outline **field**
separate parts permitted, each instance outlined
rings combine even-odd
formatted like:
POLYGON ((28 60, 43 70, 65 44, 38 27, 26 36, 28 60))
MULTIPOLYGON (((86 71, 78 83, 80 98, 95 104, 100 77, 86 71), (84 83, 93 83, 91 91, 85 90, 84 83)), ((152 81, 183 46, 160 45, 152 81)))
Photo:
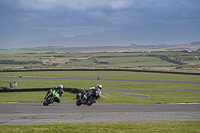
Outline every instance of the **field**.
POLYGON ((102 52, 141 52, 160 51, 178 51, 185 50, 194 51, 198 49, 199 47, 199 45, 187 44, 168 44, 164 45, 133 45, 115 46, 100 46, 82 47, 75 47, 49 46, 40 47, 30 48, 9 49, 0 49, 0 53, 4 54, 8 54, 12 53, 16 54, 17 53, 76 53, 81 52, 79 53, 102 52))
POLYGON ((4 54, 0 52, 0 70, 9 69, 27 69, 50 68, 84 68, 88 67, 93 68, 118 68, 141 69, 161 69, 165 68, 165 71, 179 71, 179 70, 196 72, 200 71, 199 66, 200 62, 196 59, 193 59, 193 57, 200 57, 200 53, 196 52, 190 52, 192 53, 178 51, 158 52, 153 51, 149 52, 125 52, 121 53, 115 52, 100 52, 96 53, 92 52, 88 53, 48 53, 50 52, 44 53, 26 53, 4 54), (183 60, 176 60, 172 58, 180 58, 183 60))

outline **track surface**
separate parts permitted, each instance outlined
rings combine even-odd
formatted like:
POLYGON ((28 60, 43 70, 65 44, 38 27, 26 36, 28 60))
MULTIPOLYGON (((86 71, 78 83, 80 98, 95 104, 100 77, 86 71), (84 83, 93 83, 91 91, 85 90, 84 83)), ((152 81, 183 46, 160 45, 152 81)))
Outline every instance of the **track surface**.
POLYGON ((62 122, 76 123, 93 122, 146 122, 179 121, 200 121, 200 104, 150 104, 152 105, 147 104, 125 103, 96 103, 91 106, 81 105, 83 106, 76 106, 75 103, 55 103, 48 106, 44 106, 40 102, 36 103, 0 103, 0 124, 42 124, 62 122))

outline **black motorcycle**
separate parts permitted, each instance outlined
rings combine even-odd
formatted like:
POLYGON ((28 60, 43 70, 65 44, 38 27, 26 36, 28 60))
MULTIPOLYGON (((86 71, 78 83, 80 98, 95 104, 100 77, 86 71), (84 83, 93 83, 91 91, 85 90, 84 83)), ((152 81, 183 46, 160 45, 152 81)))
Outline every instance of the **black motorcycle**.
POLYGON ((81 106, 83 104, 89 106, 90 106, 94 103, 96 103, 96 101, 100 96, 101 91, 99 89, 95 88, 96 89, 87 90, 89 91, 84 91, 81 93, 77 94, 77 100, 76 104, 77 106, 81 106), (87 97, 86 99, 84 96, 85 94, 87 97))

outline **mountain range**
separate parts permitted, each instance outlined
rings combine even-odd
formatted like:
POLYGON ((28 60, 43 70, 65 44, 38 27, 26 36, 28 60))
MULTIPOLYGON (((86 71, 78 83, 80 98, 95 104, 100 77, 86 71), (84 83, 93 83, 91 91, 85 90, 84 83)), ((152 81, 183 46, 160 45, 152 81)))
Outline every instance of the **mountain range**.
POLYGON ((187 44, 193 41, 200 41, 200 25, 191 25, 187 26, 179 25, 170 25, 162 23, 154 23, 138 27, 128 27, 113 31, 107 31, 102 33, 96 34, 86 35, 71 37, 65 37, 60 33, 56 31, 50 30, 43 30, 23 28, 24 29, 16 28, 0 28, 0 49, 19 48, 33 47, 44 46, 52 46, 75 47, 98 46, 113 46, 137 44, 140 45, 145 45, 154 44, 152 45, 161 44, 187 44))

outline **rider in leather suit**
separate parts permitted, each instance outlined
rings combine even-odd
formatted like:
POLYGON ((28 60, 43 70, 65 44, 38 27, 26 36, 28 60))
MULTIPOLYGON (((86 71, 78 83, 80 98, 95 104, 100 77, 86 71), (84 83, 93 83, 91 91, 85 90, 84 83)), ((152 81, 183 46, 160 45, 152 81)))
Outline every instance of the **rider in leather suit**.
MULTIPOLYGON (((96 87, 92 87, 88 90, 86 90, 83 96, 83 102, 86 102, 87 100, 88 95, 89 96, 90 91, 92 91, 94 89, 99 89, 100 91, 99 95, 100 94, 101 97, 101 93, 102 85, 101 84, 97 84, 97 86, 96 87)), ((96 101, 95 100, 95 102, 96 102, 96 101)))
POLYGON ((58 103, 60 103, 60 98, 62 95, 64 91, 63 89, 63 85, 59 85, 58 87, 53 88, 48 91, 46 96, 44 97, 46 98, 47 95, 54 90, 55 90, 55 92, 59 94, 59 98, 56 98, 54 101, 58 103))

